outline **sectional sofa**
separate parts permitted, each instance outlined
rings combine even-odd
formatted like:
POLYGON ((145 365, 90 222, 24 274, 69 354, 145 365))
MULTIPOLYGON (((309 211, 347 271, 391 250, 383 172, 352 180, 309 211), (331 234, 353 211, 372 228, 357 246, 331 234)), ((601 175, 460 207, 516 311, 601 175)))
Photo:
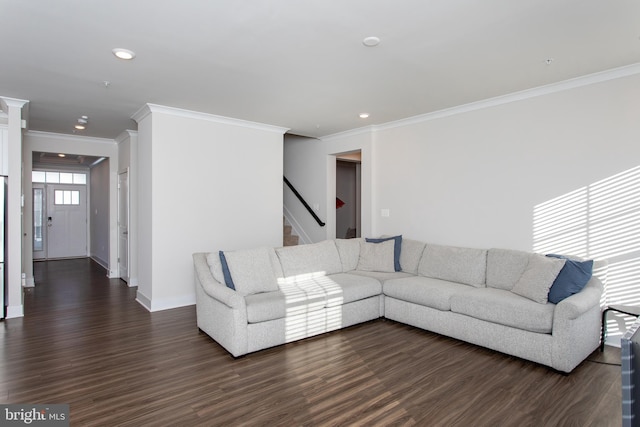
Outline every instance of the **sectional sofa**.
MULTIPOLYGON (((210 336, 235 357, 263 349, 383 317, 465 341, 548 366, 562 372, 570 372, 599 345, 602 283, 597 274, 591 275, 592 261, 544 255, 509 249, 481 249, 436 245, 396 236, 382 239, 338 239, 297 246, 193 254, 195 272, 197 323, 199 328, 210 336)), ((596 265, 596 272, 603 271, 602 265, 596 265)))

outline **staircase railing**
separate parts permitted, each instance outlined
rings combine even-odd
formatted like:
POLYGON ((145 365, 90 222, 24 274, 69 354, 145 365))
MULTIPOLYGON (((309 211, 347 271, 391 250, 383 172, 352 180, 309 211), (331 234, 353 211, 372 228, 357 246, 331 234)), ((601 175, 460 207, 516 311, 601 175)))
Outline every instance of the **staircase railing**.
POLYGON ((295 188, 289 181, 286 177, 283 176, 284 183, 290 188, 293 193, 303 205, 315 220, 318 224, 319 226, 324 227, 326 224, 320 220, 320 219, 300 194, 295 188))

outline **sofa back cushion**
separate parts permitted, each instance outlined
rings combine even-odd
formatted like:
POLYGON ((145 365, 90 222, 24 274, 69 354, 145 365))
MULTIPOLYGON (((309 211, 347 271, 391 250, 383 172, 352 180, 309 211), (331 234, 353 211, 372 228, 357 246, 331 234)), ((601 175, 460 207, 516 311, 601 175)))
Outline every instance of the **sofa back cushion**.
POLYGON ((477 287, 484 287, 486 272, 487 250, 483 249, 466 248, 431 244, 426 244, 418 269, 418 273, 423 276, 428 277, 471 285, 477 287))
POLYGON ((487 253, 486 287, 488 287, 506 290, 511 290, 522 275, 528 265, 530 253, 525 251, 506 249, 502 249, 490 248, 487 253))
POLYGON ((341 273, 343 269, 342 263, 334 240, 326 240, 321 242, 310 244, 277 248, 276 251, 281 264, 284 276, 288 277, 312 273, 323 273, 327 275, 332 274, 341 273))
POLYGON ((400 263, 403 272, 414 274, 418 275, 418 267, 424 251, 426 243, 415 240, 403 238, 400 255, 400 263))
POLYGON ((347 272, 355 270, 359 261, 360 251, 360 242, 364 239, 358 238, 354 238, 352 239, 336 239, 335 244, 337 248, 342 265, 342 272, 347 272))
POLYGON ((274 269, 273 257, 274 249, 272 248, 262 247, 260 248, 232 251, 225 251, 224 254, 234 286, 236 291, 242 294, 247 295, 263 292, 270 292, 279 290, 274 269))

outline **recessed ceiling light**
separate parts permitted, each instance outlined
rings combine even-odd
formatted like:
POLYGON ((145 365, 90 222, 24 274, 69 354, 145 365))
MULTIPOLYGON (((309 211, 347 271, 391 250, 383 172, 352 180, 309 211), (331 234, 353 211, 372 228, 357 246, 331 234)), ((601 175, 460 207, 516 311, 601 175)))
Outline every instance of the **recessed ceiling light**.
POLYGON ((372 36, 371 37, 367 37, 363 39, 362 43, 366 46, 368 47, 372 47, 376 46, 380 43, 380 39, 378 37, 372 36))
POLYGON ((127 49, 120 48, 116 48, 112 50, 112 52, 117 58, 125 60, 131 60, 135 58, 136 54, 132 51, 127 49))
POLYGON ((359 117, 364 119, 369 117, 369 113, 361 113, 360 112, 359 117))
POLYGON ((63 158, 67 156, 66 155, 62 153, 59 153, 58 156, 59 157, 63 158))
POLYGON ((88 116, 84 115, 77 119, 77 124, 73 127, 78 130, 82 130, 86 129, 86 126, 88 122, 88 116))

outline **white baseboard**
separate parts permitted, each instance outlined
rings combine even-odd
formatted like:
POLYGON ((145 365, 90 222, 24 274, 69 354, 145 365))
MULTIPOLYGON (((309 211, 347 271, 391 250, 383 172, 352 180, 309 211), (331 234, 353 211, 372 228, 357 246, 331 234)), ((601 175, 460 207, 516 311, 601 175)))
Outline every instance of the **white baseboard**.
POLYGON ((15 318, 24 317, 24 307, 23 305, 20 305, 16 306, 7 306, 7 313, 6 317, 7 319, 11 318, 15 318))
POLYGON ((34 277, 29 277, 25 279, 25 281, 23 287, 28 288, 35 287, 35 282, 34 277))
POLYGON ((94 255, 91 255, 90 258, 100 265, 108 271, 109 271, 108 263, 100 258, 94 255))
POLYGON ((161 311, 186 306, 194 305, 196 301, 195 293, 192 294, 174 298, 160 298, 150 299, 138 290, 136 297, 136 301, 146 309, 151 312, 161 311))
POLYGON ((138 290, 136 294, 136 301, 149 311, 151 311, 151 300, 147 297, 139 290, 138 290))

